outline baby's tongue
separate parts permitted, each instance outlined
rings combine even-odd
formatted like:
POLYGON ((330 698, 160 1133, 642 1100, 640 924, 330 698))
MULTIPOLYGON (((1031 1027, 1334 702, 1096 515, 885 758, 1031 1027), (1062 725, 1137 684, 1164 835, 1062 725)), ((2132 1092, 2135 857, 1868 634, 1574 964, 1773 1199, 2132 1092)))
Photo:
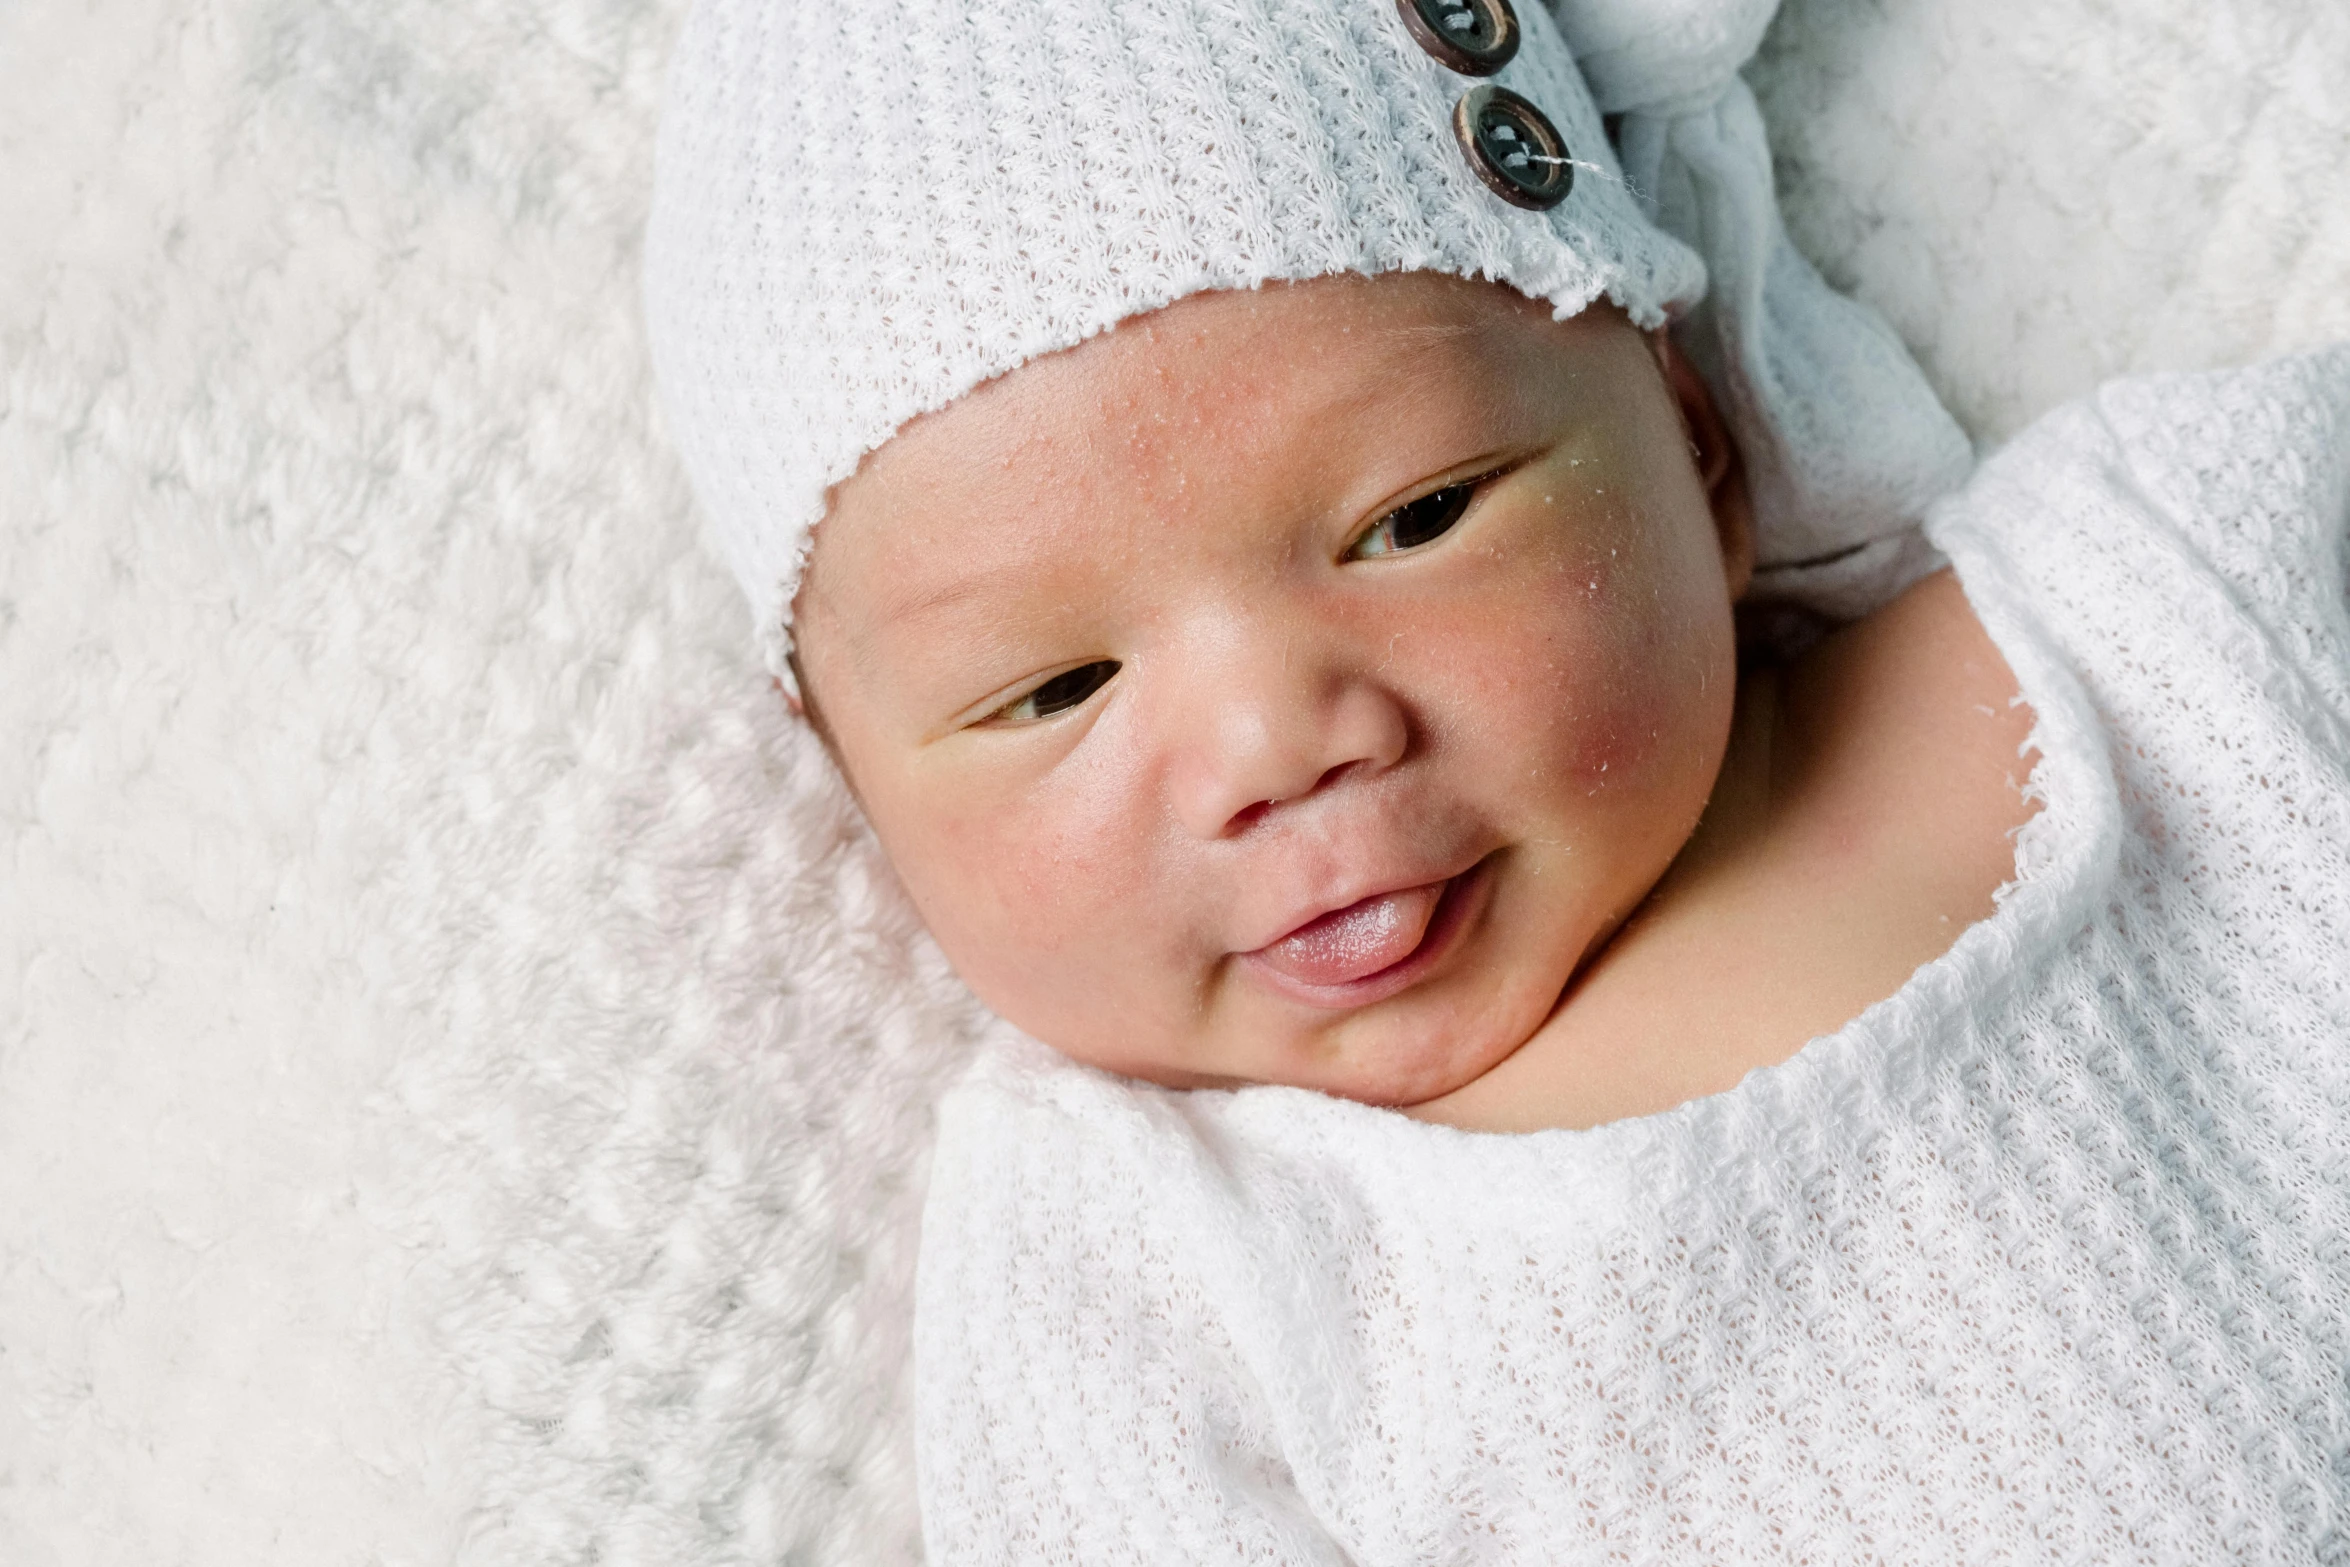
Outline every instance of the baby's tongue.
POLYGON ((1276 970, 1304 983, 1319 985, 1341 984, 1379 972, 1409 956, 1418 947, 1444 888, 1441 883, 1370 898, 1322 917, 1261 950, 1258 956, 1276 970))

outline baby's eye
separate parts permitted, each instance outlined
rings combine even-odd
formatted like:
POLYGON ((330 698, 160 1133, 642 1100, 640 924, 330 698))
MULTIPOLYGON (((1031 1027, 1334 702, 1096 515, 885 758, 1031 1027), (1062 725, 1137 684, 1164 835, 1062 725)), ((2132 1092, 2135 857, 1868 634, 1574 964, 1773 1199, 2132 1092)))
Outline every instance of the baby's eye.
POLYGON ((992 717, 1015 722, 1026 722, 1049 717, 1080 705, 1119 671, 1118 662, 1104 660, 1083 665, 1053 677, 996 712, 992 717))
POLYGON ((1441 489, 1398 507, 1383 516, 1349 548, 1346 559, 1361 559, 1415 548, 1449 532, 1465 512, 1476 490, 1476 483, 1460 483, 1441 489))

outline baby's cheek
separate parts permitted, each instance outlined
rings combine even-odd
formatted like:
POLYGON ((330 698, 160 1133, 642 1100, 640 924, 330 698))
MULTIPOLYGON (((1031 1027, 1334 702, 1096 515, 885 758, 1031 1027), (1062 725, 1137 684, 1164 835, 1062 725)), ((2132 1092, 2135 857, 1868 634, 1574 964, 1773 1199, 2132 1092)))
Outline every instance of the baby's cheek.
POLYGON ((1626 613, 1611 618, 1610 634, 1594 652, 1590 712, 1578 744, 1578 769, 1590 787, 1648 783, 1658 767, 1674 765, 1689 748, 1689 738, 1710 728, 1734 691, 1734 671, 1727 666, 1717 671, 1713 635, 1674 616, 1636 614, 1638 606, 1626 605, 1626 613))
POLYGON ((1180 878, 1156 859, 1132 809, 1138 792, 1099 780, 1066 779, 1027 798, 1002 821, 971 828, 963 849, 975 856, 984 894, 970 901, 966 945, 982 954, 965 977, 1007 1018, 1079 1058, 1113 1070, 1145 1073, 1164 1062, 1170 1036, 1196 986, 1194 955, 1185 948, 1180 878))
POLYGON ((1014 965, 1075 955, 1093 956, 1118 935, 1120 917, 1129 917, 1142 873, 1112 790, 1085 787, 1083 778, 1057 778, 988 805, 961 799, 941 811, 940 849, 954 864, 962 908, 959 915, 974 942, 983 943, 1014 965))
POLYGON ((1679 702, 1698 693, 1681 656, 1631 597, 1638 589, 1604 563, 1582 562, 1566 573, 1559 588, 1511 611, 1482 618, 1473 635, 1474 647, 1454 662, 1460 695, 1453 705, 1465 736, 1530 783, 1587 794, 1640 779, 1665 741, 1679 702))

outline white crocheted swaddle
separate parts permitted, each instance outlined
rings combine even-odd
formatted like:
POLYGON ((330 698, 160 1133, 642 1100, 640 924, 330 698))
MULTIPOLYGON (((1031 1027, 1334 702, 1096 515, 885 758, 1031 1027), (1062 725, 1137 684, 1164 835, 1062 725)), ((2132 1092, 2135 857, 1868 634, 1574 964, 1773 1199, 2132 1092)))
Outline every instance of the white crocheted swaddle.
POLYGON ((992 1046, 946 1105, 925 1222, 917 1319, 917 1416, 926 1541, 940 1563, 1639 1561, 1902 1563, 2342 1560, 2350 1541, 2350 348, 2243 373, 2124 382, 2042 421, 1929 521, 2037 715, 2039 815, 2018 836, 2018 876, 1993 916, 1846 1028, 1719 1096, 1589 1132, 1480 1137, 1288 1088, 1183 1094, 1121 1082, 1012 1041, 992 1046))

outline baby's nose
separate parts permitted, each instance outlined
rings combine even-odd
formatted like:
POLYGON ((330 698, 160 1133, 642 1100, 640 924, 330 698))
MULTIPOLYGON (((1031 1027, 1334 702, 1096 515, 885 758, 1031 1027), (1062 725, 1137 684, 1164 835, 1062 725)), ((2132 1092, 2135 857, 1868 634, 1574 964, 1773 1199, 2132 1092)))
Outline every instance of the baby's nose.
POLYGON ((1397 698, 1374 683, 1327 672, 1303 675, 1293 670, 1224 690, 1218 699, 1206 700, 1181 741, 1171 772, 1175 811, 1184 828, 1197 837, 1215 839, 1242 833, 1277 809, 1323 793, 1347 778, 1384 771, 1401 760, 1409 744, 1408 718, 1397 698))

